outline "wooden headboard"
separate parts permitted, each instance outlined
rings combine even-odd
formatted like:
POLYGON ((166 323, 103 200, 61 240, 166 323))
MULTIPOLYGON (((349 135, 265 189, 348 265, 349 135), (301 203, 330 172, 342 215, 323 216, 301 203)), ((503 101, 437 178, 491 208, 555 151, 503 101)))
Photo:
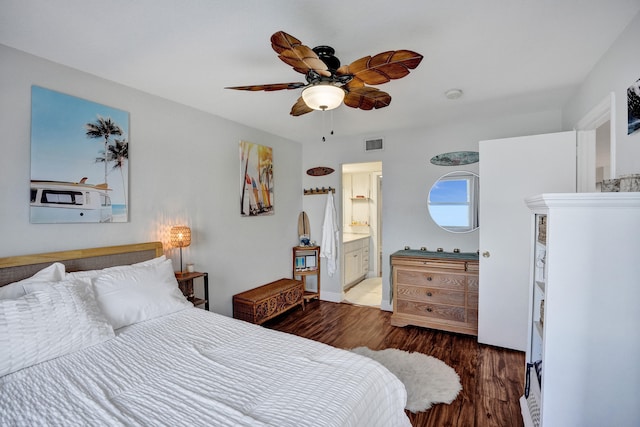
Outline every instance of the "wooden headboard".
POLYGON ((38 271, 56 262, 64 263, 67 272, 83 270, 90 270, 135 263, 148 260, 163 255, 163 247, 161 242, 143 243, 63 251, 10 257, 0 258, 0 286, 30 277, 38 271))

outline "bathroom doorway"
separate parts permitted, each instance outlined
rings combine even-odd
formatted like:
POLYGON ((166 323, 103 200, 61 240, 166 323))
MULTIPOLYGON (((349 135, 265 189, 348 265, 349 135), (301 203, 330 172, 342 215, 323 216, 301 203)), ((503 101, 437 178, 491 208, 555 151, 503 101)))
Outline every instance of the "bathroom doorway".
POLYGON ((577 131, 577 192, 598 192, 602 190, 603 181, 609 180, 617 177, 616 172, 616 137, 615 126, 610 125, 615 122, 615 93, 612 92, 606 97, 574 126, 577 131))
POLYGON ((342 168, 342 192, 343 196, 342 211, 342 274, 343 302, 354 304, 380 307, 382 296, 381 260, 382 256, 382 162, 344 164, 342 168))

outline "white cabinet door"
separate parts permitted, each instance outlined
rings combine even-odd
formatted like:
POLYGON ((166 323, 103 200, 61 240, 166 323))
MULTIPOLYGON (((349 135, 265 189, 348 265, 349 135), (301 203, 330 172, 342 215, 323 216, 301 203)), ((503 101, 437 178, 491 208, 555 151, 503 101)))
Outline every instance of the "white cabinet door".
POLYGON ((358 248, 349 251, 345 251, 344 258, 344 270, 345 268, 344 277, 345 275, 344 284, 345 286, 350 284, 362 275, 362 250, 359 246, 358 248))
POLYGON ((531 226, 529 210, 523 199, 537 194, 553 192, 576 192, 576 135, 574 131, 550 134, 483 141, 479 143, 480 162, 479 166, 480 184, 480 226, 479 230, 480 248, 478 342, 524 351, 527 343, 528 296, 531 226))

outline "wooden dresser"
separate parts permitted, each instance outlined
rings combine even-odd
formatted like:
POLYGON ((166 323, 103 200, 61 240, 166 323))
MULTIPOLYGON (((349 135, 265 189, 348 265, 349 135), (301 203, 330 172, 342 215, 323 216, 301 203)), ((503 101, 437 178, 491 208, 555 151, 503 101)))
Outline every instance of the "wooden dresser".
POLYGON ((452 253, 410 250, 402 250, 391 255, 393 297, 393 312, 390 323, 394 326, 413 325, 473 335, 477 336, 478 322, 478 280, 479 262, 477 253, 452 253))

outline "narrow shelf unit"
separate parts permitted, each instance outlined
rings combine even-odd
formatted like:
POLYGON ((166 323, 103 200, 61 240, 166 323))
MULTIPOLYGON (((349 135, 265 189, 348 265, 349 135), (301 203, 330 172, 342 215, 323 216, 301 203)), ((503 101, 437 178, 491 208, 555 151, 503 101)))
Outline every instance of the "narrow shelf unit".
POLYGON ((295 246, 292 251, 292 259, 293 279, 300 278, 304 285, 304 301, 307 302, 312 299, 320 299, 320 246, 295 246), (316 276, 316 289, 309 289, 307 282, 307 276, 316 276))

